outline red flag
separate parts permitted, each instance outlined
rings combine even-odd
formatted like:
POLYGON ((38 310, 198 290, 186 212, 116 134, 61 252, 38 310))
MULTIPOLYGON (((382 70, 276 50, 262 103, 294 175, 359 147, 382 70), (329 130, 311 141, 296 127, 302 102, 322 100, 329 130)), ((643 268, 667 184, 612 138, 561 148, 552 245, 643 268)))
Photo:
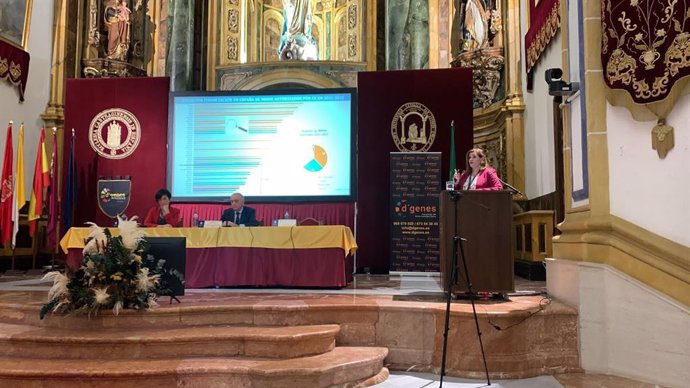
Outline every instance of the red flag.
POLYGON ((1 184, 0 199, 0 241, 5 247, 10 242, 12 231, 13 196, 13 178, 12 174, 13 168, 13 150, 12 127, 12 121, 8 126, 5 147, 5 151, 0 186, 1 184))
POLYGON ((29 233, 32 238, 35 233, 37 220, 42 216, 44 191, 50 184, 50 178, 49 173, 50 169, 45 150, 45 132, 43 128, 41 130, 36 160, 33 183, 33 190, 30 202, 28 215, 29 225, 29 233))
POLYGON ((47 237, 47 245, 50 247, 56 247, 59 239, 57 226, 59 215, 58 216, 59 211, 57 189, 58 188, 57 181, 58 166, 57 147, 56 129, 53 127, 52 144, 53 144, 50 169, 51 178, 47 201, 48 203, 48 213, 49 217, 46 231, 47 237))

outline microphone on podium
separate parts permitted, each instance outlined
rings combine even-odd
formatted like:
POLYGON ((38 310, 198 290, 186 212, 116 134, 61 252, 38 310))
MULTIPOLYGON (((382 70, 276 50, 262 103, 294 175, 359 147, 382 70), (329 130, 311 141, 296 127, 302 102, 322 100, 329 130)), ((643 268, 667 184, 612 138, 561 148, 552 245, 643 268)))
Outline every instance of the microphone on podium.
POLYGON ((508 183, 504 181, 499 177, 498 179, 502 184, 505 187, 514 192, 514 193, 524 197, 526 196, 519 190, 513 186, 508 183))

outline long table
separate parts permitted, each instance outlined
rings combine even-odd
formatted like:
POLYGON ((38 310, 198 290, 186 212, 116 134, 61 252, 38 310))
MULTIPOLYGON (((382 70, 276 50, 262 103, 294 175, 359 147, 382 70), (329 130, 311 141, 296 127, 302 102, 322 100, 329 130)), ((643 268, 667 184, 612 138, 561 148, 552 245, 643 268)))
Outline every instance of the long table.
MULTIPOLYGON (((147 237, 186 237, 185 288, 200 288, 218 286, 277 286, 300 287, 345 287, 351 278, 353 264, 350 255, 358 248, 350 227, 339 225, 322 226, 262 227, 206 228, 144 228, 147 237)), ((66 264, 72 268, 79 268, 86 237, 90 233, 90 228, 71 228, 63 237, 60 244, 67 257, 66 264)), ((109 228, 114 236, 119 234, 118 228, 109 228)))

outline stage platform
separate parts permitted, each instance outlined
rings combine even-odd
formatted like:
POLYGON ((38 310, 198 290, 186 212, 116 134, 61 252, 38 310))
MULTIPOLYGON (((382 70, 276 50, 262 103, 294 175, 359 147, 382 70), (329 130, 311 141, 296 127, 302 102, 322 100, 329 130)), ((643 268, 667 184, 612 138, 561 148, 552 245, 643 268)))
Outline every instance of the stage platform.
MULTIPOLYGON (((73 382, 126 381, 145 386, 155 383, 182 383, 200 386, 225 382, 255 386, 345 386, 349 384, 372 385, 386 379, 389 370, 440 373, 446 303, 437 277, 359 275, 344 289, 276 289, 254 288, 187 289, 179 305, 161 297, 159 307, 147 312, 125 311, 116 317, 107 311, 93 318, 50 316, 41 322, 37 313, 46 299, 48 286, 36 276, 25 275, 16 277, 0 276, 0 324, 4 325, 0 358, 0 383, 50 379, 51 386, 76 386, 73 382), (137 373, 125 373, 127 366, 136 367, 137 373)), ((516 278, 516 293, 507 295, 507 300, 478 301, 476 305, 490 375, 494 380, 582 372, 579 365, 577 311, 545 295, 545 284, 516 278)), ((484 378, 484 369, 470 301, 454 300, 452 304, 446 369, 449 376, 484 378)))

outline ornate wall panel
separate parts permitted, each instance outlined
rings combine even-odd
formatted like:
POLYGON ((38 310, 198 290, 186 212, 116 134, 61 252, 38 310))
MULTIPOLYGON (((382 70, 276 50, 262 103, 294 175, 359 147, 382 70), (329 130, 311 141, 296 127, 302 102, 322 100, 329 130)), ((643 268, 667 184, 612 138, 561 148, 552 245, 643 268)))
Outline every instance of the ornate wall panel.
POLYGON ((278 49, 280 44, 282 24, 283 24, 283 16, 276 10, 269 10, 264 12, 263 37, 262 41, 263 45, 262 55, 261 57, 263 61, 278 61, 278 49))
POLYGON ((335 60, 347 60, 348 56, 348 50, 347 43, 348 45, 347 24, 347 15, 346 8, 342 8, 336 12, 335 23, 336 28, 335 31, 334 47, 335 49, 335 60))
POLYGON ((241 5, 239 0, 226 0, 222 2, 220 18, 221 22, 220 26, 221 30, 219 65, 225 65, 240 62, 240 52, 241 46, 240 35, 241 21, 240 17, 241 13, 241 5))

